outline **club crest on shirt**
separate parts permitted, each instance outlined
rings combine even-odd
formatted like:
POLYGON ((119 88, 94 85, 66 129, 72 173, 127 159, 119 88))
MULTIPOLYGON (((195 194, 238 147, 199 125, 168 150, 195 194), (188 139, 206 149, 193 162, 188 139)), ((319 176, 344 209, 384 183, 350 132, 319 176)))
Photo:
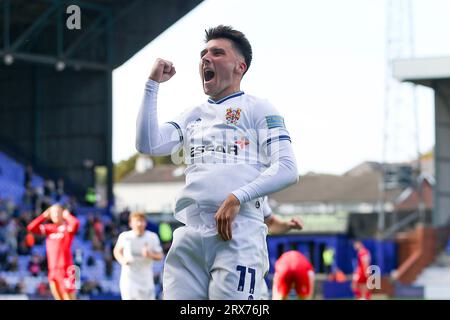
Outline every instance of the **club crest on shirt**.
POLYGON ((228 125, 229 124, 237 125, 237 123, 240 117, 241 113, 241 109, 239 108, 235 109, 229 108, 226 111, 226 115, 225 117, 228 125))

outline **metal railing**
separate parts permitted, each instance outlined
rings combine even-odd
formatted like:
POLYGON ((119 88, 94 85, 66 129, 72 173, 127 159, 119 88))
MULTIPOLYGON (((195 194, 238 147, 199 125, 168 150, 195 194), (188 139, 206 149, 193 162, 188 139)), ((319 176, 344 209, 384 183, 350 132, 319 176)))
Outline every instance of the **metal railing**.
POLYGON ((383 232, 382 237, 383 239, 392 237, 395 233, 410 225, 415 222, 419 221, 421 217, 421 215, 419 211, 415 211, 410 214, 401 220, 394 224, 388 228, 383 232))

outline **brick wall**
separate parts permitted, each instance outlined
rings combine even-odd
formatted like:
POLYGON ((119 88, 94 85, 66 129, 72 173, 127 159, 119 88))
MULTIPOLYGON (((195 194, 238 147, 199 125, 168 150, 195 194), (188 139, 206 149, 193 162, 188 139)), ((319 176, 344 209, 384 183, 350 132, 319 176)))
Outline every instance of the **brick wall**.
POLYGON ((437 255, 444 247, 449 233, 448 229, 438 229, 430 227, 419 226, 414 230, 403 233, 399 233, 396 240, 398 244, 398 263, 399 267, 396 273, 396 279, 403 284, 411 284, 424 269, 432 263, 437 255))

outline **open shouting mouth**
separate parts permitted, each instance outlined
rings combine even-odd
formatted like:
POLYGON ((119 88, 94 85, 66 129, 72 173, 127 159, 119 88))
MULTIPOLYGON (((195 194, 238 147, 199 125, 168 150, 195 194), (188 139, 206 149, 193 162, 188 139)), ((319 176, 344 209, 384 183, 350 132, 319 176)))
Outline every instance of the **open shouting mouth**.
POLYGON ((212 80, 215 76, 215 72, 213 70, 209 69, 204 69, 203 74, 204 78, 204 82, 206 83, 212 80))

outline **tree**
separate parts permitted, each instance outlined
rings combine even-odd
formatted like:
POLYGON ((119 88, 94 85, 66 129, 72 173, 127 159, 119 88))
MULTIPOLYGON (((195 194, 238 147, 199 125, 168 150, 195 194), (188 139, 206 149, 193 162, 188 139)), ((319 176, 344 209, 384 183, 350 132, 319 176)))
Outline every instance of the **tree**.
MULTIPOLYGON (((136 162, 140 154, 138 153, 137 153, 125 160, 120 161, 119 163, 114 165, 114 182, 118 182, 120 181, 126 176, 130 173, 135 170, 135 168, 136 162)), ((170 164, 172 163, 171 158, 170 156, 166 156, 162 157, 151 157, 155 166, 165 164, 170 164)))
POLYGON ((114 182, 118 182, 124 178, 127 175, 134 170, 136 162, 136 161, 139 155, 137 152, 136 154, 125 160, 120 161, 119 163, 114 165, 114 182))

